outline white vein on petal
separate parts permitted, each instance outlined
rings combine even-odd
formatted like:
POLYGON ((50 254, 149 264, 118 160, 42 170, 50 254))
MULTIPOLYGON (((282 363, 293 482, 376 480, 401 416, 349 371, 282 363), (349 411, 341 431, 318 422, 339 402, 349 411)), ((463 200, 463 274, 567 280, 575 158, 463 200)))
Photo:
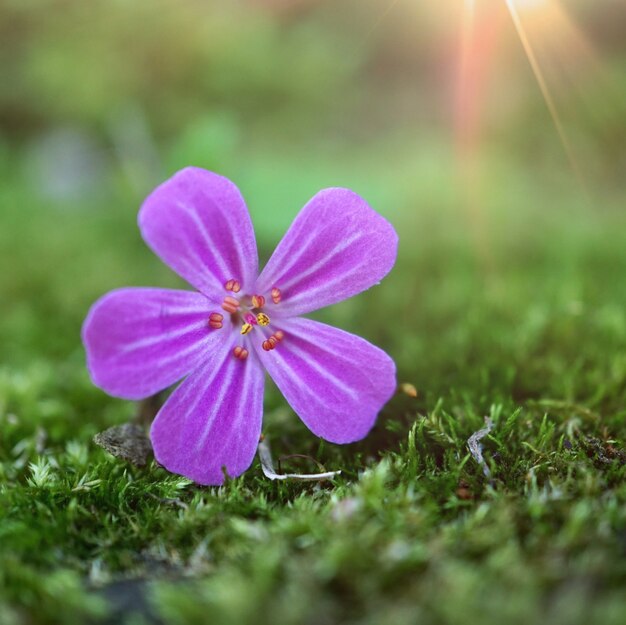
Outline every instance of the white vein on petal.
MULTIPOLYGON (((223 276, 228 276, 231 270, 227 267, 220 253, 215 253, 218 249, 203 221, 199 217, 194 209, 183 202, 177 202, 177 206, 192 219, 203 239, 206 246, 207 252, 211 252, 211 256, 217 265, 223 276)), ((219 278, 211 271, 214 276, 219 282, 219 278)), ((206 263, 203 263, 206 268, 206 263)))
MULTIPOLYGON (((358 367, 358 362, 350 357, 353 348, 349 339, 362 340, 363 346, 380 353, 380 349, 357 336, 313 320, 302 318, 295 318, 284 324, 285 332, 309 344, 314 345, 324 350, 328 355, 333 357, 349 366, 357 368, 372 389, 376 388, 375 379, 376 375, 372 370, 372 363, 368 362, 368 367, 358 367), (329 339, 320 345, 311 340, 310 333, 306 331, 308 324, 312 324, 311 328, 315 329, 317 336, 329 339), (304 321, 304 326, 299 324, 304 321)), ((292 345, 285 345, 284 348, 300 355, 306 354, 306 352, 292 345)), ((306 362, 313 362, 308 356, 306 362)), ((377 362, 375 369, 379 369, 377 362)))
MULTIPOLYGON (((245 416, 242 404, 248 402, 252 407, 258 400, 258 388, 256 394, 249 393, 249 388, 255 381, 254 373, 259 373, 262 377, 262 373, 256 369, 257 363, 250 361, 246 363, 246 369, 244 372, 244 380, 235 405, 232 410, 236 416, 236 420, 232 422, 230 427, 229 432, 223 444, 226 447, 226 442, 230 442, 235 435, 239 435, 241 423, 245 416)), ((241 363, 234 363, 236 365, 241 363)))
MULTIPOLYGON (((221 284, 220 279, 205 262, 201 257, 191 251, 188 247, 185 251, 186 256, 179 256, 177 261, 178 267, 186 273, 192 279, 186 279, 191 285, 196 281, 193 276, 200 276, 202 279, 202 284, 197 285, 200 289, 205 288, 207 291, 220 289, 221 284), (209 277, 215 282, 211 282, 205 278, 209 277), (205 274, 198 269, 206 270, 205 274)), ((202 294, 207 295, 207 293, 202 294)))
MULTIPOLYGON (((358 399, 358 393, 353 389, 348 386, 339 378, 331 374, 322 366, 305 351, 293 345, 289 345, 289 351, 293 354, 299 356, 309 367, 317 372, 326 380, 338 389, 342 391, 353 399, 358 399)), ((288 369, 294 374, 294 370, 292 366, 286 365, 286 361, 283 359, 283 367, 288 369)), ((296 379, 294 375, 294 381, 296 379)))
MULTIPOLYGON (((231 387, 234 376, 238 373, 238 367, 245 367, 243 374, 244 378, 235 403, 231 410, 237 417, 237 421, 231 424, 230 429, 231 434, 237 429, 243 416, 243 410, 240 410, 241 403, 246 401, 247 397, 247 390, 252 378, 250 371, 257 364, 250 360, 243 363, 232 356, 232 361, 226 363, 227 370, 218 395, 213 401, 211 410, 207 416, 207 420, 202 433, 197 442, 195 451, 199 453, 204 446, 207 440, 224 401, 226 394, 231 387)), ((215 379, 215 374, 205 386, 205 392, 215 379)), ((221 362, 220 369, 224 365, 224 361, 221 362)), ((225 445, 226 441, 222 443, 225 445)))
MULTIPOLYGON (((331 249, 327 254, 312 265, 305 271, 294 276, 289 280, 285 282, 278 280, 275 282, 280 283, 280 289, 285 291, 291 288, 317 272, 339 255, 345 251, 354 243, 363 238, 363 233, 359 233, 344 241, 338 246, 331 249)), ((299 256, 295 261, 282 271, 282 275, 286 275, 297 262, 300 258, 299 256)))
POLYGON ((188 421, 189 417, 194 413, 198 406, 205 396, 208 388, 213 382, 218 375, 229 355, 229 350, 225 349, 222 357, 218 364, 212 368, 208 381, 203 375, 209 366, 209 363, 199 367, 192 375, 176 392, 181 394, 176 399, 177 405, 173 406, 174 410, 180 410, 180 408, 187 400, 191 394, 196 393, 191 405, 185 408, 184 422, 188 421))
MULTIPOLYGON (((158 360, 158 364, 161 366, 184 359, 188 356, 190 357, 194 355, 193 361, 194 365, 201 360, 203 349, 207 347, 211 343, 209 336, 201 341, 189 345, 186 349, 178 351, 169 357, 158 360)), ((189 370, 195 369, 195 366, 190 366, 189 370)))
MULTIPOLYGON (((352 293, 354 288, 346 289, 339 289, 335 291, 335 287, 342 285, 348 279, 361 268, 355 267, 352 271, 339 275, 333 280, 324 283, 312 290, 307 289, 285 301, 285 309, 289 308, 289 314, 292 315, 298 314, 292 311, 293 307, 298 311, 297 306, 304 304, 308 299, 313 298, 319 294, 324 293, 329 291, 333 293, 333 301, 339 301, 348 297, 343 293, 352 293)), ((370 280, 364 280, 365 284, 370 284, 370 280)))
MULTIPOLYGON (((207 323, 205 320, 198 320, 188 325, 180 327, 172 331, 142 338, 130 343, 125 344, 118 354, 125 355, 131 352, 144 348, 153 346, 159 343, 163 343, 167 341, 175 340, 197 331, 201 330, 206 327, 207 323)), ((212 335, 208 334, 209 338, 212 335)))

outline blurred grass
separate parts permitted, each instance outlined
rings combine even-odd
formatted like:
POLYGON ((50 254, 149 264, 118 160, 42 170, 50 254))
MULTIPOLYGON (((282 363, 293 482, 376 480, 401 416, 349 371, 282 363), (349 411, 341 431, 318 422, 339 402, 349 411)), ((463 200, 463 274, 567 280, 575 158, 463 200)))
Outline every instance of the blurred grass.
MULTIPOLYGON (((626 451, 626 222, 623 181, 623 112, 603 90, 588 89, 582 102, 593 114, 563 120, 584 166, 582 182, 573 176, 531 75, 515 70, 515 107, 495 88, 471 181, 464 174, 440 83, 448 23, 432 17, 440 10, 401 3, 372 31, 381 9, 377 2, 197 3, 107 2, 80 3, 39 0, 0 3, 0 153, 0 625, 43 623, 369 623, 621 625, 626 617, 626 451), (138 205, 154 185, 189 163, 214 169, 237 182, 250 206, 263 258, 267 258, 301 205, 322 186, 352 187, 394 223, 400 235, 399 263, 380 286, 315 316, 378 343, 396 359, 399 381, 416 385, 418 398, 397 394, 384 409, 372 436, 357 445, 338 448, 314 438, 270 386, 264 427, 276 455, 308 454, 343 475, 326 484, 272 483, 263 478, 257 461, 247 474, 219 489, 200 488, 153 465, 139 470, 114 459, 90 442, 96 432, 134 418, 137 406, 108 397, 90 384, 85 368, 79 328, 90 304, 108 289, 128 285, 183 286, 144 246, 135 224, 138 205), (468 453, 466 441, 489 414, 496 426, 483 443, 492 478, 488 481, 468 453)), ((608 1, 588 14, 607 37, 610 67, 618 71, 625 58, 609 25, 617 6, 608 1)))

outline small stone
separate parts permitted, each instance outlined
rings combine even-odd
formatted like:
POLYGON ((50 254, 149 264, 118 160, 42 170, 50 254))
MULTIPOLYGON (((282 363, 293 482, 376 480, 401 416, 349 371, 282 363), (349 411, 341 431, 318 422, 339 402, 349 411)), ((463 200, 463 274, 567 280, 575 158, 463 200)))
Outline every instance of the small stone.
POLYGON ((413 398, 417 398, 418 394, 416 387, 412 383, 405 382, 400 385, 400 391, 406 395, 413 398))
POLYGON ((120 458, 140 467, 145 466, 152 449, 150 441, 145 431, 141 426, 131 423, 127 423, 118 426, 114 426, 102 432, 95 435, 93 439, 96 444, 115 457, 120 458))
POLYGON ((460 480, 456 492, 457 497, 462 500, 471 500, 474 498, 474 494, 470 488, 470 485, 464 480, 460 480))

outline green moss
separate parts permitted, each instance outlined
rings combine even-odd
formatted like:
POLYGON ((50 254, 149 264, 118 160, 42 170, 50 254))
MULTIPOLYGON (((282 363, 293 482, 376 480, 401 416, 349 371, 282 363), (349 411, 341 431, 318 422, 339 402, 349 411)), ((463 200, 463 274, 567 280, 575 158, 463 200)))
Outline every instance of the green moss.
MULTIPOLYGON (((106 614, 109 622, 228 623, 444 623, 448 624, 623 623, 626 612, 626 466, 623 448, 626 437, 626 257, 624 220, 607 195, 603 212, 575 208, 544 179, 527 187, 523 220, 514 206, 503 212, 497 198, 485 205, 486 237, 478 248, 454 199, 417 213, 409 196, 392 216, 402 236, 398 267, 380 287, 318 316, 379 343, 396 358, 400 380, 415 383, 419 397, 397 396, 385 407, 375 431, 362 443, 341 448, 318 441, 302 426, 273 388, 266 398, 266 429, 276 454, 305 453, 343 474, 331 483, 273 483, 263 477, 257 461, 245 475, 219 489, 198 487, 153 465, 138 470, 113 458, 91 443, 94 433, 134 417, 135 405, 107 397, 91 385, 85 370, 78 332, 89 303, 107 289, 125 284, 178 284, 140 242, 134 224, 137 199, 118 192, 110 207, 77 214, 55 212, 18 183, 4 186, 3 194, 14 199, 2 215, 0 264, 21 269, 0 276, 0 343, 0 624, 99 622, 106 614), (489 415, 495 427, 483 441, 490 480, 468 453, 467 438, 482 426, 489 415), (552 193, 551 212, 545 212, 545 193, 552 193)), ((502 184, 525 184, 510 168, 502 184)), ((264 252, 276 242, 262 235, 264 252)))

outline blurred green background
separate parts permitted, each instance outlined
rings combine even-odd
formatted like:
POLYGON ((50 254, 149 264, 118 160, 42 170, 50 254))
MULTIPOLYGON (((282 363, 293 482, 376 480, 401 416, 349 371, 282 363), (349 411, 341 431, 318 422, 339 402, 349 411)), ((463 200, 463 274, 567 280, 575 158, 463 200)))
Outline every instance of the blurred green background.
MULTIPOLYGON (((0 275, 2 360, 10 364, 31 359, 34 353, 62 357, 77 346, 78 324, 91 301, 109 288, 129 284, 162 284, 172 279, 140 242, 134 222, 139 203, 155 185, 185 165, 203 166, 228 176, 241 187, 252 213, 265 258, 304 202, 321 187, 351 186, 394 223, 401 234, 398 280, 411 305, 441 296, 411 276, 411 263, 438 259, 433 270, 445 284, 447 263, 459 262, 474 272, 480 288, 503 283, 502 269, 513 262, 531 268, 538 254, 554 254, 554 262, 574 270, 579 235, 602 252, 601 231, 623 229, 625 145, 624 114, 626 47, 619 21, 624 12, 620 1, 569 2, 560 7, 549 0, 523 0, 515 4, 559 119, 555 124, 505 2, 345 0, 254 0, 233 2, 144 0, 75 1, 3 0, 0 7, 0 275), (572 232, 571 246, 563 242, 562 229, 572 232)), ((606 287, 618 288, 620 272, 607 267, 606 287)))
POLYGON ((153 590, 149 609, 129 585, 138 624, 153 609, 172 622, 193 623, 210 615, 213 622, 332 623, 427 623, 624 623, 626 347, 626 8, 622 0, 127 0, 0 0, 0 623, 74 622, 102 613, 89 589, 106 588, 107 601, 125 610, 116 579, 176 579, 153 590), (266 427, 277 453, 305 453, 345 473, 329 489, 264 481, 257 462, 244 477, 219 490, 197 488, 155 467, 131 469, 91 444, 94 433, 133 417, 137 408, 94 389, 85 370, 79 329, 91 302, 112 288, 129 285, 184 286, 143 244, 136 226, 137 209, 153 187, 187 164, 209 168, 231 178, 245 194, 265 260, 303 204, 322 187, 350 186, 393 223, 401 236, 397 266, 379 287, 316 316, 377 343, 396 359, 399 381, 414 383, 419 396, 393 398, 370 438, 356 447, 321 446, 270 388, 266 403, 266 427), (494 479, 488 483, 464 446, 489 413, 497 426, 485 444, 494 479))
MULTIPOLYGON (((303 203, 321 187, 351 186, 394 223, 401 234, 399 266, 407 269, 402 288, 418 303, 433 296, 410 276, 411 263, 430 256, 429 247, 464 247, 463 262, 475 269, 481 281, 497 280, 502 264, 533 262, 538 238, 545 239, 547 227, 560 247, 562 227, 591 238, 607 224, 610 231, 623 227, 624 107, 626 48, 619 21, 624 9, 620 1, 570 2, 555 14, 554 3, 538 0, 519 2, 519 11, 560 118, 560 137, 504 2, 462 2, 265 0, 232 2, 145 0, 70 1, 3 0, 0 6, 0 293, 2 359, 9 364, 48 352, 59 358, 76 348, 79 322, 91 300, 109 288, 129 284, 161 284, 171 279, 141 244, 134 223, 137 207, 152 187, 189 163, 213 169, 235 180, 247 198, 265 257, 303 203)), ((567 250, 544 250, 558 261, 568 262, 567 250)), ((445 283, 445 266, 432 267, 445 283)), ((605 276, 612 288, 620 274, 605 276)))

